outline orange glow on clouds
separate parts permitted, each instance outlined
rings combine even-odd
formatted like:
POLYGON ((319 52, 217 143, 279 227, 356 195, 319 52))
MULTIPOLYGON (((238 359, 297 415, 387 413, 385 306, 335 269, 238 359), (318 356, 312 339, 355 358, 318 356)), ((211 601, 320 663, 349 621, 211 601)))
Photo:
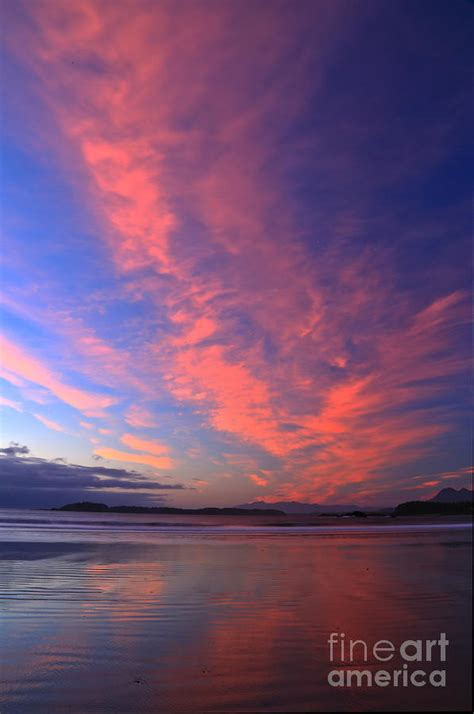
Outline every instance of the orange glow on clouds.
POLYGON ((165 455, 169 453, 169 448, 166 446, 159 443, 138 438, 130 434, 125 434, 121 437, 121 441, 127 446, 137 451, 141 451, 159 456, 165 455))
POLYGON ((268 485, 269 481, 266 479, 257 475, 258 474, 250 474, 249 477, 254 483, 258 486, 264 487, 268 485))
MULTIPOLYGON (((316 208, 309 238, 302 235, 306 211, 292 196, 292 171, 307 149, 334 139, 330 127, 299 139, 277 171, 271 169, 282 142, 306 108, 317 87, 331 61, 327 35, 337 49, 344 37, 333 29, 346 23, 337 3, 313 4, 314 33, 311 64, 297 42, 305 22, 263 2, 250 21, 240 3, 144 3, 48 0, 27 6, 29 22, 8 38, 9 49, 34 80, 37 93, 60 134, 53 142, 58 161, 95 224, 104 274, 120 280, 119 300, 144 310, 136 316, 114 317, 119 334, 112 334, 106 320, 93 327, 52 302, 37 320, 55 325, 76 356, 77 371, 114 393, 113 397, 69 384, 54 361, 50 364, 9 340, 2 341, 2 365, 14 385, 20 379, 41 387, 97 423, 80 423, 137 453, 101 445, 94 453, 106 459, 168 470, 210 436, 222 451, 201 463, 199 485, 213 483, 205 469, 226 464, 225 452, 249 450, 235 466, 243 484, 267 498, 331 499, 351 484, 353 491, 368 494, 380 475, 395 464, 408 465, 436 453, 438 439, 454 428, 450 418, 434 404, 466 366, 465 353, 456 351, 454 330, 467 322, 467 294, 451 287, 415 300, 398 290, 389 248, 366 247, 362 233, 357 251, 348 250, 347 234, 357 229, 359 219, 337 201, 328 219, 324 198, 316 208), (246 34, 245 46, 236 27, 246 34)), ((353 168, 323 149, 316 155, 321 164, 321 186, 336 173, 343 185, 353 168)), ((106 314, 114 299, 98 289, 83 312, 106 314)))
POLYGON ((102 447, 95 449, 94 453, 99 456, 105 459, 122 462, 138 464, 143 464, 161 470, 174 469, 174 463, 172 459, 168 457, 159 457, 151 454, 137 453, 138 454, 123 451, 107 447, 102 447))
POLYGON ((113 398, 98 394, 93 394, 66 384, 60 379, 46 366, 37 359, 27 353, 22 349, 5 338, 0 337, 0 351, 3 367, 9 373, 20 378, 42 386, 52 393, 57 398, 84 413, 92 416, 103 413, 104 409, 112 405, 117 400, 113 398))

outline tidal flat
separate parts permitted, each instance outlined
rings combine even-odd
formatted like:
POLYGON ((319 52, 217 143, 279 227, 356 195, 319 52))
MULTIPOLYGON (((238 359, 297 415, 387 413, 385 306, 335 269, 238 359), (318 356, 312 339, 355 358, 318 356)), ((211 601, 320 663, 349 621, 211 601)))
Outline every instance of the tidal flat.
POLYGON ((353 523, 338 519, 319 519, 320 526, 301 522, 284 529, 270 518, 220 519, 193 517, 109 516, 9 510, 0 512, 0 628, 0 709, 3 714, 158 713, 353 711, 463 711, 470 707, 471 560, 472 528, 468 518, 353 523), (361 646, 350 663, 337 648, 331 662, 329 643, 331 633, 372 644, 386 639, 398 646, 405 640, 437 639, 444 632, 449 642, 445 661, 413 662, 406 669, 446 669, 446 686, 335 686, 327 682, 331 670, 357 667, 369 671, 403 669, 399 651, 390 662, 363 661, 361 646))

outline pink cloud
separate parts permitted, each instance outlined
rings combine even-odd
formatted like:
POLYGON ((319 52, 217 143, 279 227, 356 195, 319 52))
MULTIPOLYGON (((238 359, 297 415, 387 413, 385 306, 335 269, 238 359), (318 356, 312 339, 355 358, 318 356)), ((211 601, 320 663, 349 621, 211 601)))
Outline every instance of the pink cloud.
POLYGON ((22 406, 20 403, 2 396, 0 396, 0 406, 5 406, 15 410, 15 411, 22 412, 23 410, 22 406))
POLYGON ((201 492, 205 491, 208 487, 209 486, 209 482, 203 479, 194 478, 193 481, 194 487, 197 491, 201 492))
POLYGON ((68 433, 65 427, 50 419, 39 414, 34 413, 33 416, 45 426, 49 429, 59 432, 68 433))
POLYGON ((262 487, 266 487, 269 483, 268 479, 266 479, 256 474, 249 474, 248 478, 252 480, 257 486, 262 487))
POLYGON ((131 426, 137 428, 151 428, 157 425, 156 418, 152 411, 141 406, 137 405, 132 405, 125 414, 125 421, 131 426))
POLYGON ((142 464, 150 466, 159 470, 166 470, 173 469, 175 466, 174 460, 166 456, 155 456, 150 454, 134 453, 127 452, 107 447, 100 447, 93 452, 105 459, 123 462, 129 462, 137 464, 142 464))
POLYGON ((152 454, 157 456, 161 456, 169 454, 169 448, 165 445, 161 444, 156 441, 152 441, 136 437, 130 434, 124 434, 121 438, 122 443, 134 450, 152 454))
POLYGON ((3 337, 0 340, 0 350, 3 367, 14 375, 43 387, 51 392, 57 398, 84 413, 92 416, 102 412, 116 401, 114 398, 99 394, 95 394, 66 384, 38 359, 29 354, 23 349, 3 337))
MULTIPOLYGON (((392 271, 381 256, 362 250, 357 258, 347 254, 343 240, 316 254, 299 240, 298 206, 292 203, 289 167, 278 164, 279 174, 271 170, 277 138, 285 136, 293 118, 304 114, 307 90, 325 66, 328 33, 340 11, 337 2, 319 6, 314 64, 308 65, 285 25, 299 20, 272 11, 264 3, 250 22, 237 2, 198 10, 187 4, 183 22, 176 23, 174 6, 158 3, 136 7, 132 16, 122 3, 77 3, 37 2, 29 10, 36 24, 34 34, 8 41, 38 80, 39 90, 63 133, 62 159, 81 186, 85 201, 96 217, 115 268, 126 281, 131 297, 146 297, 170 327, 146 343, 141 358, 115 350, 82 324, 70 321, 66 330, 92 372, 99 363, 115 384, 122 382, 139 393, 124 418, 134 429, 155 427, 157 417, 139 402, 145 393, 152 402, 162 388, 218 432, 264 450, 278 460, 284 481, 276 486, 289 497, 331 496, 346 484, 370 480, 394 462, 409 463, 436 449, 436 439, 452 427, 441 413, 413 405, 443 393, 444 385, 466 365, 451 346, 451 329, 465 319, 465 296, 459 291, 440 296, 421 308, 394 292, 392 271), (244 25, 249 46, 243 58, 237 20, 244 25), (158 387, 137 376, 138 371, 156 376, 158 387), (182 227, 188 212, 200 228, 182 227)), ((50 390, 56 396, 87 414, 102 412, 114 400, 69 386, 36 360, 14 348, 5 368, 50 390)), ((95 452, 105 457, 151 465, 172 463, 161 445, 125 433, 121 442, 143 455, 103 448, 95 452)), ((341 210, 334 218, 336 234, 342 238, 355 230, 357 218, 341 210)), ((348 170, 322 152, 327 170, 344 175, 348 170)), ((314 225, 314 242, 326 243, 324 227, 314 225)), ((269 481, 254 474, 256 487, 269 481)))

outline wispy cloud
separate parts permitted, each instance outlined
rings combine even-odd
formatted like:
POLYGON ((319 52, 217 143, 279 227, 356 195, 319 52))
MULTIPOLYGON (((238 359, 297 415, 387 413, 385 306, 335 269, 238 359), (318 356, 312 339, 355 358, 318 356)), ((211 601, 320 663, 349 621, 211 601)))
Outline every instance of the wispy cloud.
POLYGON ((68 431, 65 427, 50 419, 42 415, 36 413, 32 415, 45 426, 49 429, 59 432, 68 433, 68 431))
MULTIPOLYGON (((59 131, 53 142, 58 161, 94 224, 100 271, 116 288, 108 303, 100 289, 80 294, 66 308, 58 298, 33 307, 35 324, 51 325, 63 342, 68 368, 14 342, 4 341, 4 373, 20 391, 35 384, 87 416, 108 420, 97 424, 98 432, 132 451, 100 445, 94 453, 107 459, 171 470, 189 454, 189 437, 213 446, 200 452, 201 472, 208 466, 204 453, 246 452, 233 467, 245 484, 290 498, 331 498, 349 487, 366 494, 397 462, 409 475, 411 466, 440 452, 440 438, 460 427, 456 396, 467 369, 466 328, 469 306, 455 267, 427 285, 428 273, 418 255, 407 282, 403 267, 423 236, 451 231, 452 206, 437 225, 420 210, 401 211, 394 197, 419 176, 428 176, 457 139, 441 118, 427 122, 406 108, 393 111, 390 89, 370 81, 380 99, 380 113, 371 115, 363 83, 351 82, 341 90, 332 68, 350 33, 362 31, 369 12, 346 3, 303 3, 291 14, 279 3, 222 3, 215 5, 186 3, 178 9, 169 3, 136 4, 88 2, 73 5, 52 0, 27 7, 28 22, 14 21, 7 45, 34 83, 42 106, 59 131), (83 376, 99 390, 83 388, 83 376)), ((10 309, 26 318, 32 297, 9 301, 10 309)), ((388 67, 399 90, 410 78, 398 65, 388 67)), ((438 110, 445 110, 444 94, 440 92, 438 110)))
POLYGON ((140 438, 137 437, 131 434, 124 434, 121 438, 122 443, 134 450, 151 454, 158 456, 168 455, 170 450, 169 447, 156 441, 152 441, 140 438))
POLYGON ((22 412, 23 410, 21 403, 18 402, 7 398, 2 396, 0 396, 0 406, 4 406, 13 409, 18 412, 22 412))
POLYGON ((147 465, 159 470, 167 470, 175 468, 175 463, 170 457, 164 456, 155 456, 151 454, 141 453, 132 453, 108 447, 102 447, 95 449, 94 453, 105 459, 122 462, 127 462, 147 465))
POLYGON ((131 426, 137 428, 152 428, 156 426, 156 417, 150 409, 137 405, 131 405, 125 414, 125 421, 131 426))
POLYGON ((264 487, 268 486, 269 481, 266 479, 256 474, 249 474, 249 478, 258 486, 260 487, 264 487))
POLYGON ((3 336, 0 341, 0 349, 2 357, 2 364, 7 371, 16 376, 45 388, 60 400, 86 414, 92 416, 103 413, 104 409, 112 405, 116 400, 112 397, 101 394, 92 393, 64 383, 61 378, 37 358, 28 353, 23 349, 3 336))

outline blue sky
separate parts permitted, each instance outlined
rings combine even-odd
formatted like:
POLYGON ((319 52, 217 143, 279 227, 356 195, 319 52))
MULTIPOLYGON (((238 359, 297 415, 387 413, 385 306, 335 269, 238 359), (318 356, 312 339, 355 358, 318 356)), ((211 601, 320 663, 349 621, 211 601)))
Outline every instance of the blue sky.
POLYGON ((11 3, 5 8, 2 59, 4 98, 2 111, 1 430, 5 479, 0 494, 6 505, 60 505, 73 497, 117 503, 167 503, 186 506, 229 505, 253 499, 384 504, 433 495, 441 486, 469 486, 470 449, 468 407, 470 253, 469 236, 470 85, 472 6, 466 2, 313 1, 287 2, 106 2, 99 0, 72 2, 11 3), (65 459, 71 470, 59 473, 55 459, 65 459), (30 449, 8 451, 10 442, 30 449))

